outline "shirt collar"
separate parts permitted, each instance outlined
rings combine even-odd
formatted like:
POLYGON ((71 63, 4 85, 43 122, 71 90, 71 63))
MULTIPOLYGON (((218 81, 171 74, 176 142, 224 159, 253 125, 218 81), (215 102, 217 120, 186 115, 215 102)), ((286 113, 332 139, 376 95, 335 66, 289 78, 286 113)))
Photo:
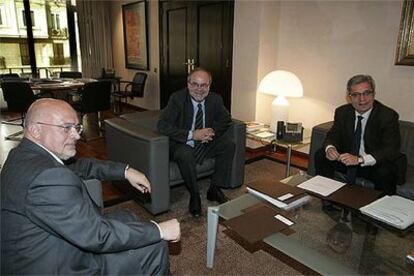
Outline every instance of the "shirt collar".
POLYGON ((45 147, 42 145, 32 140, 30 140, 42 148, 46 151, 55 159, 56 159, 56 161, 63 165, 64 165, 63 161, 57 156, 45 147))
POLYGON ((370 112, 371 114, 373 108, 370 109, 362 114, 361 114, 356 111, 355 112, 356 119, 358 116, 362 116, 364 120, 365 119, 368 119, 370 115, 370 112))
POLYGON ((199 102, 195 100, 191 97, 190 96, 193 107, 197 107, 199 103, 204 107, 205 99, 203 101, 199 102))

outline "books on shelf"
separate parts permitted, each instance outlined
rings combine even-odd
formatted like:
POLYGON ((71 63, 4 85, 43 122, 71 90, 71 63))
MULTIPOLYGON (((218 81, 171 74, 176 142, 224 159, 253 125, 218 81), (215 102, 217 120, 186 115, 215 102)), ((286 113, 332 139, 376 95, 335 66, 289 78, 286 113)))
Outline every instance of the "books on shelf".
POLYGON ((402 230, 405 229, 414 223, 414 201, 396 195, 390 196, 387 195, 367 205, 360 208, 360 212, 375 219, 402 230))
POLYGON ((284 210, 288 210, 299 207, 305 204, 310 201, 310 196, 306 194, 304 190, 296 187, 281 183, 277 181, 273 180, 263 180, 259 181, 253 182, 247 185, 247 191, 251 194, 255 196, 265 200, 277 207, 284 210))

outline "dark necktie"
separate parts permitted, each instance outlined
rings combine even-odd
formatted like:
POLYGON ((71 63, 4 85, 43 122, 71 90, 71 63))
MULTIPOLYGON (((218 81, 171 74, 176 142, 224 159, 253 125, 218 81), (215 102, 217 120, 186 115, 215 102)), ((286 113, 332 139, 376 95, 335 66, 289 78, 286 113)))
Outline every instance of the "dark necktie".
MULTIPOLYGON (((354 155, 359 156, 359 151, 361 143, 362 123, 363 116, 358 116, 358 119, 356 128, 354 133, 354 137, 352 145, 351 152, 350 153, 354 155)), ((347 179, 350 184, 355 184, 357 168, 357 166, 349 166, 347 170, 347 179)))
MULTIPOLYGON (((206 149, 205 144, 204 144, 199 141, 195 141, 194 150, 194 152, 195 160, 197 164, 201 164, 204 157, 205 149, 206 149)), ((198 110, 196 114, 195 125, 194 129, 202 129, 203 127, 203 113, 202 104, 200 103, 198 105, 197 104, 198 110)))

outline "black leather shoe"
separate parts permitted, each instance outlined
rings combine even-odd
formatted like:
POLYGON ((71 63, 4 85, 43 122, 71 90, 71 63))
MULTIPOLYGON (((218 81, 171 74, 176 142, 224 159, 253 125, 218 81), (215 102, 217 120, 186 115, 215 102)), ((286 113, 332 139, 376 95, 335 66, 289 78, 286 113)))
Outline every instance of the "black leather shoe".
POLYGON ((197 196, 191 196, 189 204, 189 212, 190 212, 192 216, 197 218, 201 216, 201 200, 199 195, 195 195, 197 196))
POLYGON ((210 201, 215 201, 219 203, 220 204, 227 202, 229 200, 224 194, 221 190, 220 188, 216 187, 210 187, 208 191, 207 192, 207 199, 210 201))

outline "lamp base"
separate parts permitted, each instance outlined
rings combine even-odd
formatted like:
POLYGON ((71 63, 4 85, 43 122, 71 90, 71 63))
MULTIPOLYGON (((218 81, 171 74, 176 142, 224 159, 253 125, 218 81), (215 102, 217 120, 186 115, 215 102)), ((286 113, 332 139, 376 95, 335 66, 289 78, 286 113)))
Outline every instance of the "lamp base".
POLYGON ((277 122, 280 121, 286 122, 288 120, 289 104, 285 98, 282 99, 286 100, 284 102, 280 102, 280 100, 278 96, 272 103, 272 117, 270 127, 271 132, 276 132, 277 128, 277 122))

